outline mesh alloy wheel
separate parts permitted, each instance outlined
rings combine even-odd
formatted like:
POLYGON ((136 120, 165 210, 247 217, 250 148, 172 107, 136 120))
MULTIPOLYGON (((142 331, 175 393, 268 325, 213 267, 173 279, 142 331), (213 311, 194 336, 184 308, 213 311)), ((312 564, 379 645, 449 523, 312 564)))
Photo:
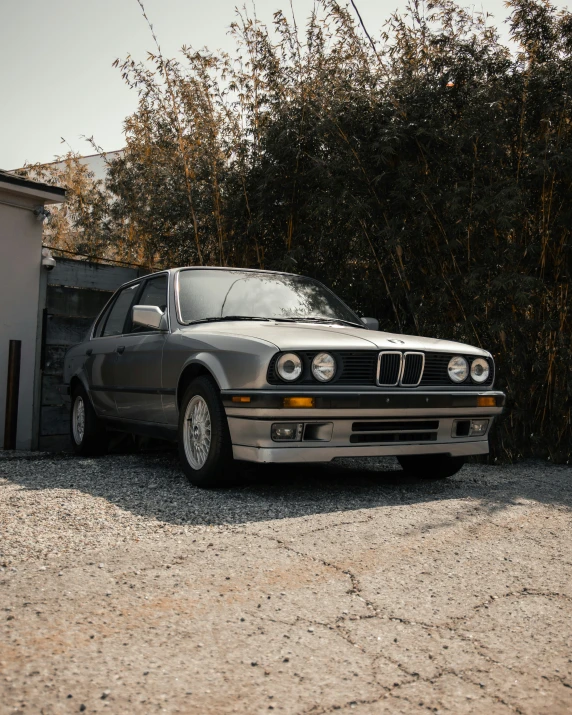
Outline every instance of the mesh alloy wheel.
POLYGON ((109 439, 105 424, 97 415, 83 384, 76 383, 72 388, 72 408, 70 414, 70 435, 72 446, 75 452, 82 456, 94 456, 103 454, 107 451, 109 439))
POLYGON ((193 469, 198 470, 204 467, 209 455, 211 444, 211 422, 210 413, 206 402, 203 397, 199 395, 195 395, 189 402, 186 409, 184 419, 184 446, 186 455, 190 465, 193 469))
POLYGON ((85 431, 85 406, 83 398, 81 395, 77 395, 73 404, 72 421, 72 434, 74 441, 78 446, 81 445, 84 439, 85 431))
POLYGON ((222 404, 219 388, 210 376, 202 375, 193 380, 184 391, 179 410, 179 429, 178 433, 179 453, 182 468, 191 483, 198 487, 212 488, 228 486, 237 482, 237 467, 233 460, 232 445, 225 409, 222 404))

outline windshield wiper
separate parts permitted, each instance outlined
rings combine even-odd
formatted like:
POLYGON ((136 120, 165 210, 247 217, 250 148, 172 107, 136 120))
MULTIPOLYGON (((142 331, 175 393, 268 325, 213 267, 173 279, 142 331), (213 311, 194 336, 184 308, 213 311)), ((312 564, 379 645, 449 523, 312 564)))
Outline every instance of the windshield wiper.
POLYGON ((270 321, 271 319, 266 317, 250 316, 220 316, 218 317, 212 317, 200 319, 189 321, 186 324, 188 325, 200 323, 214 322, 231 321, 270 321))
POLYGON ((339 323, 356 327, 365 327, 357 323, 341 319, 322 317, 306 317, 284 318, 272 318, 257 316, 219 316, 193 320, 186 323, 188 325, 211 322, 234 321, 241 321, 296 322, 305 322, 329 324, 339 323))
POLYGON ((326 324, 339 323, 343 324, 362 328, 366 326, 365 325, 342 319, 322 317, 297 317, 295 318, 274 318, 275 321, 284 322, 303 322, 326 323, 326 324))

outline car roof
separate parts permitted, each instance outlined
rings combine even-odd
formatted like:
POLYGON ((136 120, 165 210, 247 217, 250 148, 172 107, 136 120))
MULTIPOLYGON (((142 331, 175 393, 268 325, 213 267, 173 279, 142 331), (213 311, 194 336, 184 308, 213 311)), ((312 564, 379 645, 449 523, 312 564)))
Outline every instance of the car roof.
POLYGON ((275 271, 264 269, 257 269, 237 267, 215 266, 184 266, 186 267, 172 268, 167 270, 170 272, 176 272, 186 270, 210 270, 231 271, 235 271, 257 273, 266 273, 293 276, 298 276, 299 274, 290 273, 282 271, 275 271))

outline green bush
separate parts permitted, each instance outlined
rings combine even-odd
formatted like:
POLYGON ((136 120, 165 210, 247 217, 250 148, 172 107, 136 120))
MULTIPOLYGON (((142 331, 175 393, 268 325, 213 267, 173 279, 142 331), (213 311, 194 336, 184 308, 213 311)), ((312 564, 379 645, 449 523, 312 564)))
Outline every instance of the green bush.
POLYGON ((140 94, 139 109, 126 123, 126 154, 110 166, 105 227, 110 243, 123 246, 124 253, 159 265, 214 264, 282 269, 312 275, 327 283, 359 311, 380 317, 383 329, 469 342, 490 349, 497 362, 497 386, 508 393, 508 410, 495 431, 493 455, 508 460, 534 455, 565 463, 570 457, 572 395, 570 297, 572 202, 572 15, 535 0, 511 0, 509 27, 516 51, 503 46, 489 20, 445 0, 411 5, 406 15, 391 17, 375 46, 349 11, 328 0, 308 20, 303 40, 295 24, 278 11, 271 31, 242 14, 233 28, 238 48, 233 57, 183 49, 183 60, 165 60, 159 49, 146 65, 129 59, 119 64, 128 83, 140 94))

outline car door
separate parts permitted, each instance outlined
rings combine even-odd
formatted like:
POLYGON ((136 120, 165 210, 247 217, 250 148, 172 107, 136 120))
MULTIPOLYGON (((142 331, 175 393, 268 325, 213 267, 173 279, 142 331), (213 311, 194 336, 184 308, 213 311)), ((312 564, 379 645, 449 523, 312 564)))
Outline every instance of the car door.
POLYGON ((114 367, 117 358, 118 336, 123 333, 125 322, 140 286, 140 282, 126 287, 119 291, 96 325, 93 339, 86 344, 87 359, 85 365, 93 405, 97 413, 104 416, 115 417, 117 413, 115 394, 115 380, 114 367))
MULTIPOLYGON (((161 374, 163 349, 167 333, 144 326, 132 324, 132 309, 125 324, 125 331, 118 346, 114 380, 117 387, 115 395, 118 417, 122 419, 158 423, 165 423, 162 402, 162 383, 161 374)), ((163 273, 145 280, 134 304, 138 305, 157 306, 163 311, 167 311, 168 273, 163 273)))

